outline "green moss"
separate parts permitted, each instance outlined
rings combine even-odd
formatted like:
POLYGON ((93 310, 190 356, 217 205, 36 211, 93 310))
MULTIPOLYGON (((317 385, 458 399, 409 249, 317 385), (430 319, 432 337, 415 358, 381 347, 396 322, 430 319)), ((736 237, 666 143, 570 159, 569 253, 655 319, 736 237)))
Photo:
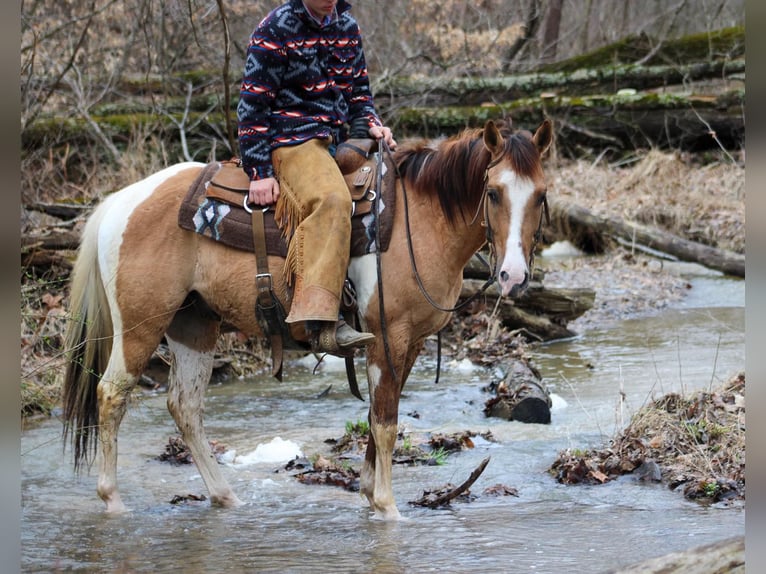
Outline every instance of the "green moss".
MULTIPOLYGON (((745 32, 744 25, 705 33, 694 34, 662 42, 662 47, 643 65, 659 65, 671 62, 708 61, 720 58, 730 59, 745 56, 745 32)), ((619 41, 582 55, 538 68, 538 72, 571 72, 576 70, 621 65, 639 61, 646 57, 660 42, 642 34, 629 36, 619 41)))

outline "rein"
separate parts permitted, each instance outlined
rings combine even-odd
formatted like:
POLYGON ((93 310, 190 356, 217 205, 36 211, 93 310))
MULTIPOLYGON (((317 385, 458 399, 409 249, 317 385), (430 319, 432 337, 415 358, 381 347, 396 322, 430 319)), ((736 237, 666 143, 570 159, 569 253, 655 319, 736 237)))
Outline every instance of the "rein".
POLYGON ((383 162, 383 152, 386 151, 398 177, 398 171, 387 143, 381 138, 378 142, 378 149, 376 183, 377 194, 373 201, 373 210, 375 221, 376 263, 378 290, 380 325, 386 359, 394 381, 399 379, 391 355, 390 346, 387 331, 387 322, 385 316, 381 255, 379 207, 382 196, 383 162))

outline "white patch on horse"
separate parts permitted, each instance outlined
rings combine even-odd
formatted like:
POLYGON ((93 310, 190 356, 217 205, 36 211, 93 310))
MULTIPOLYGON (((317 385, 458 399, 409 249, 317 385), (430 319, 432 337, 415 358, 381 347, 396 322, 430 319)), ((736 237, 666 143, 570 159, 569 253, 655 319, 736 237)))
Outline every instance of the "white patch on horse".
POLYGON ((367 362, 367 374, 369 389, 369 393, 372 401, 375 391, 380 381, 381 376, 381 372, 377 365, 367 362))
MULTIPOLYGON (((114 281, 119 263, 119 255, 123 235, 131 215, 135 208, 145 200, 165 181, 183 170, 196 167, 204 167, 205 164, 198 162, 186 162, 171 166, 140 181, 132 184, 108 196, 103 204, 104 214, 98 229, 98 261, 104 285, 110 305, 113 310, 118 309, 114 287, 114 281)), ((113 316, 115 337, 119 336, 122 330, 121 318, 113 316)))
POLYGON ((356 290, 359 312, 363 325, 361 326, 366 326, 364 321, 370 301, 377 288, 377 275, 376 254, 372 253, 358 257, 351 258, 348 270, 348 277, 352 282, 356 290))
POLYGON ((503 295, 507 295, 513 286, 523 283, 528 272, 527 260, 523 252, 522 241, 522 229, 528 202, 534 192, 534 183, 531 179, 519 177, 517 173, 511 170, 504 170, 500 176, 500 182, 504 185, 509 200, 511 211, 510 226, 506 244, 505 255, 498 274, 502 289, 503 295), (503 273, 507 274, 506 280, 502 280, 503 273))

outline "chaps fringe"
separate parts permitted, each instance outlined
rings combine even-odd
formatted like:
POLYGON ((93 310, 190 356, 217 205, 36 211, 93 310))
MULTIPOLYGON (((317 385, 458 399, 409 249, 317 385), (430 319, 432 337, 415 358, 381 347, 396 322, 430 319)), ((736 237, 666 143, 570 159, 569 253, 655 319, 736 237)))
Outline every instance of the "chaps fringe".
POLYGON ((280 196, 275 208, 275 220, 282 233, 282 236, 288 244, 288 249, 284 265, 284 278, 287 285, 292 286, 297 269, 298 263, 298 254, 301 250, 294 239, 295 230, 304 217, 303 211, 300 205, 296 200, 292 191, 286 183, 280 182, 281 192, 280 196))

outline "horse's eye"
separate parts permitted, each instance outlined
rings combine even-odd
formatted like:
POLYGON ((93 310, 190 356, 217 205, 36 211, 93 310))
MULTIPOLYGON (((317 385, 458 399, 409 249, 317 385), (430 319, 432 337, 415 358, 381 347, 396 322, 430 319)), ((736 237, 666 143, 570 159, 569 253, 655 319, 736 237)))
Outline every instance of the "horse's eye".
POLYGON ((537 204, 538 206, 543 205, 546 199, 547 193, 543 193, 539 195, 537 199, 537 204))
POLYGON ((499 198, 499 194, 497 189, 495 188, 488 188, 487 191, 487 195, 489 199, 492 203, 498 203, 499 198))

